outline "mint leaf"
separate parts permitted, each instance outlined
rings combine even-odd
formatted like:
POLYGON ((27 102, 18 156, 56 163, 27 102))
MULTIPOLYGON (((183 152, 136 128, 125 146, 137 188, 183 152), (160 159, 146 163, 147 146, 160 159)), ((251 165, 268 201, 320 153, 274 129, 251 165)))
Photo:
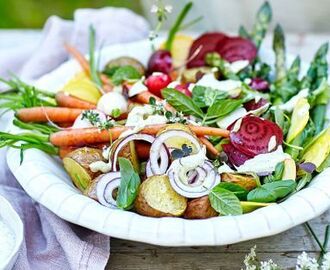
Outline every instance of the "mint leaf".
POLYGON ((119 85, 125 81, 130 80, 139 79, 141 78, 141 74, 132 66, 126 65, 128 66, 123 66, 116 69, 111 77, 111 79, 114 85, 119 85))
POLYGON ((232 192, 223 188, 220 186, 216 186, 211 190, 209 194, 209 198, 211 205, 214 209, 215 210, 222 215, 239 215, 243 213, 243 211, 239 200, 236 195, 232 192))

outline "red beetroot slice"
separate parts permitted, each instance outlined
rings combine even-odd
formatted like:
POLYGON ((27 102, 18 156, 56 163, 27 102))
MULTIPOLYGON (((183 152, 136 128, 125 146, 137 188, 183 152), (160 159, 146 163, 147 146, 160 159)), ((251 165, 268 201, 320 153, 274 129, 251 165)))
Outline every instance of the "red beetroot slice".
MULTIPOLYGON (((270 151, 276 150, 278 145, 281 145, 283 141, 283 133, 281 129, 278 125, 271 121, 252 115, 249 115, 242 118, 241 124, 238 131, 232 131, 230 134, 230 140, 233 146, 238 150, 244 153, 249 156, 255 156, 259 154, 268 153, 269 143, 272 136, 275 136, 275 144, 270 151)), ((236 123, 232 123, 227 129, 232 130, 236 123)))
POLYGON ((252 158, 252 156, 249 156, 243 153, 237 149, 230 143, 228 144, 221 145, 228 158, 229 162, 233 165, 237 167, 245 163, 247 160, 252 158))
POLYGON ((221 41, 226 39, 228 37, 224 34, 219 32, 213 32, 209 33, 206 33, 197 38, 193 43, 190 48, 188 59, 190 59, 194 54, 196 50, 200 50, 198 54, 193 57, 187 64, 187 67, 190 68, 196 67, 205 66, 205 62, 204 61, 206 54, 211 52, 215 52, 218 44, 221 41))
POLYGON ((264 92, 268 91, 269 89, 269 83, 265 80, 261 78, 254 78, 251 80, 250 87, 253 89, 257 91, 264 92))
POLYGON ((262 98, 261 97, 257 103, 255 100, 256 99, 253 99, 247 102, 243 105, 246 110, 249 111, 256 110, 265 105, 269 103, 266 99, 262 98))
POLYGON ((251 62, 254 60, 257 54, 257 49, 253 43, 250 40, 239 37, 230 37, 223 41, 224 42, 219 42, 216 51, 220 54, 222 58, 229 62, 234 62, 240 60, 248 60, 251 62))

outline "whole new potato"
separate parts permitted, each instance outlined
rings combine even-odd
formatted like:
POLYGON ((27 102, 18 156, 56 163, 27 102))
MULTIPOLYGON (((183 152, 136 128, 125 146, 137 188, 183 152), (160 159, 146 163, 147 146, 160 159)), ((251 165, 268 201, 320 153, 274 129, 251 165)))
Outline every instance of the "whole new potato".
POLYGON ((212 207, 209 200, 208 196, 202 196, 204 197, 197 198, 192 200, 188 202, 188 205, 184 214, 184 218, 189 219, 204 219, 217 216, 219 215, 212 207))

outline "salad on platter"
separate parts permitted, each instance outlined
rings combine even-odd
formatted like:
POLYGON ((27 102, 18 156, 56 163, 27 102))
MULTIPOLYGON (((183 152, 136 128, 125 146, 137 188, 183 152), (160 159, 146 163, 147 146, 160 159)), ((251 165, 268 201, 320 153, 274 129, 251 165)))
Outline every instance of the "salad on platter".
MULTIPOLYGON (((90 26, 89 47, 89 56, 85 57, 75 48, 69 45, 64 46, 80 65, 81 70, 54 94, 27 84, 14 76, 9 80, 0 80, 10 88, 0 95, 2 109, 15 111, 13 123, 20 131, 10 133, 0 132, 0 147, 7 146, 20 149, 23 163, 25 150, 33 148, 61 157, 64 167, 76 188, 105 207, 135 212, 148 217, 180 217, 190 219, 201 219, 229 215, 240 215, 274 203, 279 203, 308 185, 314 177, 330 165, 330 130, 326 122, 326 112, 330 94, 327 57, 328 44, 324 44, 319 48, 310 64, 306 74, 300 74, 301 62, 299 55, 287 66, 284 31, 279 24, 273 32, 274 67, 264 62, 259 51, 268 30, 272 15, 270 4, 266 1, 258 11, 253 28, 249 31, 241 26, 238 37, 219 32, 206 32, 196 38, 179 33, 191 23, 184 23, 186 15, 192 7, 192 2, 185 6, 169 31, 167 38, 160 46, 156 46, 154 40, 159 28, 149 36, 153 51, 145 66, 135 58, 124 56, 109 60, 103 68, 98 66, 100 54, 96 54, 95 43, 95 30, 90 26)), ((160 23, 167 17, 168 7, 161 5, 154 8, 160 23)))

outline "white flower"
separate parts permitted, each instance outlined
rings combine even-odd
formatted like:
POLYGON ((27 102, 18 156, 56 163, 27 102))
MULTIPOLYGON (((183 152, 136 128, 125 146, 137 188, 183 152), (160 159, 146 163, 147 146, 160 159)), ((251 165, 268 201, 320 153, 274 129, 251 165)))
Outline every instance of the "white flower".
POLYGON ((174 8, 170 5, 166 5, 164 8, 167 13, 171 13, 173 9, 174 8))
POLYGON ((246 268, 244 269, 249 270, 256 270, 257 268, 258 262, 256 256, 256 251, 255 253, 256 247, 255 245, 252 249, 251 247, 250 253, 246 255, 244 260, 244 264, 246 268))
POLYGON ((157 13, 159 11, 159 7, 156 5, 152 5, 151 9, 150 10, 151 13, 157 13))
POLYGON ((280 269, 278 265, 276 264, 270 259, 269 261, 262 261, 260 264, 260 270, 278 270, 280 269))
POLYGON ((303 252, 302 254, 298 256, 297 261, 296 270, 318 270, 319 268, 319 266, 315 258, 313 258, 309 257, 307 253, 303 252))
POLYGON ((152 40, 158 37, 158 34, 156 32, 152 31, 150 31, 149 35, 149 39, 152 40))
POLYGON ((330 270, 330 252, 329 252, 324 255, 321 267, 321 270, 330 270))

